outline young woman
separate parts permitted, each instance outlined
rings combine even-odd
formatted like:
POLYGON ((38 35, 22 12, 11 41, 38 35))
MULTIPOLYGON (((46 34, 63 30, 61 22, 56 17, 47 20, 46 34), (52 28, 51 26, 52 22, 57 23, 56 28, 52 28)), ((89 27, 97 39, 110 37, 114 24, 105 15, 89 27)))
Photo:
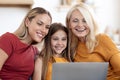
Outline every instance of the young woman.
POLYGON ((32 74, 33 73, 35 56, 37 54, 38 50, 32 45, 35 44, 40 43, 45 37, 47 34, 49 30, 52 19, 50 13, 44 9, 40 7, 37 7, 29 11, 19 28, 13 33, 8 32, 4 34, 0 37, 0 79, 5 80, 28 80, 29 78, 32 74))
POLYGON ((70 9, 67 15, 66 20, 66 24, 69 29, 71 37, 70 39, 71 43, 70 45, 71 47, 71 52, 72 60, 75 62, 109 62, 109 66, 108 71, 107 80, 120 80, 120 53, 119 49, 118 49, 113 41, 105 34, 96 34, 96 30, 98 26, 94 17, 93 16, 92 10, 88 6, 83 3, 79 3, 81 4, 76 5, 70 9))
POLYGON ((41 54, 40 55, 40 57, 37 59, 35 67, 36 67, 35 72, 36 75, 34 75, 34 79, 32 80, 53 80, 51 79, 52 71, 52 63, 57 62, 66 62, 71 61, 70 57, 69 46, 68 47, 69 40, 68 29, 63 25, 59 23, 53 23, 51 26, 47 36, 46 35, 45 43, 45 47, 41 54), (42 54, 46 54, 45 53, 47 54, 43 56, 45 56, 43 60, 44 63, 43 64, 43 66, 39 65, 40 63, 41 62, 42 64, 42 61, 41 61, 40 61, 41 55, 42 54), (41 77, 40 73, 41 74, 42 73, 42 79, 41 77), (41 66, 41 70, 40 68, 41 66), (42 70, 43 72, 41 72, 42 70))

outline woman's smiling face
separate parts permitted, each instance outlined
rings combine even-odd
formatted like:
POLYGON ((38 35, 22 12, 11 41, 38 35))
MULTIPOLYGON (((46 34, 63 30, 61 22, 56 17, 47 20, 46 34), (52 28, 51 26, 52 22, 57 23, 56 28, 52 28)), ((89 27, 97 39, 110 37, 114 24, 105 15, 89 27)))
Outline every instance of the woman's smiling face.
POLYGON ((26 24, 28 28, 28 31, 32 41, 39 42, 41 42, 48 33, 50 26, 51 22, 51 18, 47 15, 49 14, 40 14, 38 15, 30 21, 28 19, 26 23, 26 24))
POLYGON ((70 29, 72 30, 73 34, 77 36, 79 38, 83 38, 87 35, 89 35, 87 34, 91 31, 90 30, 87 24, 85 19, 81 13, 79 12, 81 11, 76 10, 74 11, 73 12, 70 19, 70 29))

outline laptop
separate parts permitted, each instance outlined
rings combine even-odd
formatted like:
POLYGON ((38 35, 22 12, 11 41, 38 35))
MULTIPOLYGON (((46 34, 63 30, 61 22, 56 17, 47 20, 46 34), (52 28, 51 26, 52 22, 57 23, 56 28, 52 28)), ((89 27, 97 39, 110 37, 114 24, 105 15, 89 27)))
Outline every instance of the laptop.
POLYGON ((107 73, 108 69, 108 62, 75 62, 71 63, 53 63, 52 68, 53 66, 52 73, 52 80, 106 80, 107 73))

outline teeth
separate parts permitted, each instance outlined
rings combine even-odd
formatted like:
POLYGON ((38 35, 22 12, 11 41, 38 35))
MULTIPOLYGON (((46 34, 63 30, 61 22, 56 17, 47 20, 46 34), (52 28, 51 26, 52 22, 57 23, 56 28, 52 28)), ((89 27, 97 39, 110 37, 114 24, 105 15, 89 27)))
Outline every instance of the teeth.
POLYGON ((42 37, 44 35, 38 34, 38 36, 42 37))
POLYGON ((37 32, 37 34, 39 37, 43 37, 44 36, 40 33, 42 32, 37 32))
POLYGON ((86 29, 76 29, 77 31, 82 32, 86 29))

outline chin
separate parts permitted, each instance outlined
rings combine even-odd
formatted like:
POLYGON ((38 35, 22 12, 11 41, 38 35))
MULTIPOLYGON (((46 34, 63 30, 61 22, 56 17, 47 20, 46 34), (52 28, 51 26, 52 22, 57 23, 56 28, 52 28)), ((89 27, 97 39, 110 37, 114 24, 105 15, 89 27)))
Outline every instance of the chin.
POLYGON ((36 44, 42 42, 42 40, 35 40, 32 42, 32 44, 36 44))
POLYGON ((56 52, 57 54, 61 54, 63 52, 56 52))

